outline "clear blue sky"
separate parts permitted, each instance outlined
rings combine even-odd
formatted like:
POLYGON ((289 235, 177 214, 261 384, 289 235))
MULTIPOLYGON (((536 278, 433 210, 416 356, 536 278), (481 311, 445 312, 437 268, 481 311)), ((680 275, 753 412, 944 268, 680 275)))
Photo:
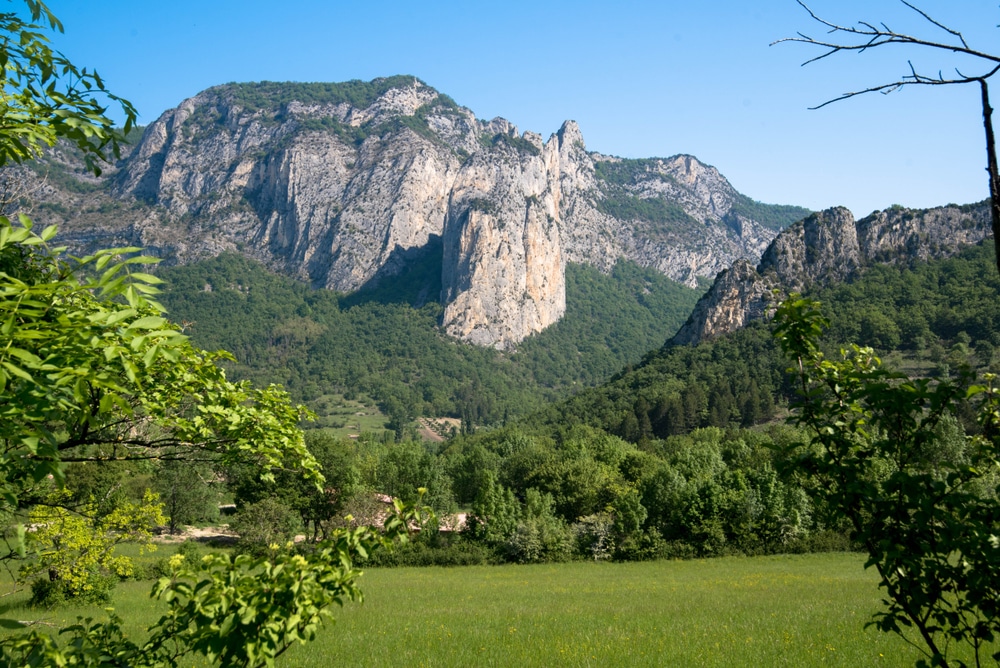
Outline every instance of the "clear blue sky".
MULTIPOLYGON (((814 209, 843 204, 860 216, 896 203, 914 207, 979 201, 988 195, 978 87, 916 87, 885 96, 874 94, 809 112, 808 108, 846 91, 891 80, 907 72, 907 58, 931 73, 956 65, 945 56, 878 49, 862 55, 843 54, 803 68, 800 62, 817 53, 796 44, 768 45, 799 30, 819 37, 822 32, 793 0, 729 0, 621 2, 518 0, 499 2, 256 0, 52 0, 48 4, 65 23, 66 33, 52 42, 78 65, 96 68, 112 90, 134 102, 144 124, 206 87, 232 81, 340 81, 412 73, 485 119, 500 116, 547 137, 567 118, 578 121, 589 149, 628 158, 688 154, 717 167, 740 191, 760 201, 803 205, 814 209)), ((917 4, 940 21, 963 31, 971 46, 1000 53, 1000 12, 995 1, 919 0, 917 4)), ((842 23, 885 21, 896 30, 921 30, 935 37, 945 37, 896 0, 813 0, 812 9, 842 23)), ((1000 108, 1000 74, 993 103, 1000 108)))

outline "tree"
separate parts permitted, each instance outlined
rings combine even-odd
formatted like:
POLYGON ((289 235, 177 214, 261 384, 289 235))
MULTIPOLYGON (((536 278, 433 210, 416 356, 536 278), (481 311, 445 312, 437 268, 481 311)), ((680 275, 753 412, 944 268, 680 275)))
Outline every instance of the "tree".
POLYGON ((0 12, 0 34, 4 35, 0 50, 3 66, 0 77, 0 166, 27 161, 37 157, 43 146, 54 146, 58 140, 71 142, 82 151, 87 168, 100 175, 100 163, 111 157, 118 157, 123 138, 135 125, 137 114, 131 103, 109 92, 97 72, 76 66, 60 53, 52 50, 38 20, 61 33, 63 26, 41 0, 24 0, 31 17, 30 23, 13 12, 0 12), (120 130, 108 116, 105 101, 115 103, 124 114, 124 123, 120 130))
MULTIPOLYGON (((310 415, 277 386, 261 389, 228 380, 219 363, 231 355, 196 349, 176 326, 167 321, 154 297, 159 279, 136 269, 153 261, 131 248, 108 249, 77 260, 48 245, 57 232, 52 226, 37 234, 23 214, 16 225, 0 216, 0 513, 10 515, 64 484, 67 463, 183 459, 228 463, 252 461, 265 479, 281 466, 292 464, 318 488, 324 481, 318 465, 306 448, 298 422, 310 415)), ((405 538, 411 522, 420 521, 420 512, 398 503, 380 533, 366 527, 334 532, 328 541, 301 555, 279 545, 263 558, 219 556, 191 565, 176 557, 151 594, 166 601, 169 609, 140 645, 124 638, 118 618, 63 629, 70 640, 61 647, 49 634, 36 632, 0 639, 0 665, 175 665, 187 654, 200 654, 210 661, 243 666, 271 665, 292 643, 311 640, 331 605, 360 599, 354 560, 405 538)), ((0 78, 0 167, 30 159, 59 140, 75 143, 96 174, 99 162, 117 153, 121 137, 99 101, 104 97, 122 105, 127 132, 136 119, 131 104, 107 92, 98 74, 77 68, 49 47, 39 25, 25 22, 13 13, 0 13, 0 78)), ((127 568, 104 548, 135 524, 111 509, 98 526, 58 513, 44 516, 41 549, 52 548, 51 567, 58 570, 69 553, 60 554, 55 542, 74 539, 76 560, 66 568, 95 564, 112 571, 127 568), (73 531, 45 536, 61 521, 73 531)), ((34 22, 43 17, 52 29, 62 29, 58 21, 39 0, 25 0, 34 22)), ((26 556, 26 528, 19 526, 5 559, 26 556)), ((23 626, 14 620, 0 620, 5 629, 23 626)))
POLYGON ((147 492, 141 503, 124 502, 105 515, 98 515, 95 508, 70 509, 54 504, 67 494, 64 490, 56 493, 51 505, 39 504, 30 512, 29 521, 34 528, 27 536, 28 546, 37 557, 22 566, 20 576, 23 580, 43 574, 43 581, 33 583, 33 602, 45 604, 72 597, 80 597, 99 603, 106 603, 116 579, 133 575, 134 565, 128 557, 116 555, 113 548, 124 542, 139 543, 143 549, 151 547, 153 529, 163 523, 162 507, 153 493, 147 492))
POLYGON ((16 508, 20 494, 50 475, 62 482, 65 462, 191 458, 218 458, 221 462, 254 459, 265 473, 289 460, 306 470, 315 482, 321 480, 315 460, 308 454, 298 423, 308 412, 291 404, 286 393, 276 386, 260 389, 228 380, 218 362, 232 356, 199 350, 162 315, 162 309, 151 297, 159 278, 131 269, 152 259, 139 256, 120 258, 137 248, 110 249, 69 263, 58 249, 46 249, 46 241, 56 233, 53 227, 36 236, 26 218, 18 228, 0 217, 0 253, 23 257, 20 274, 0 273, 0 333, 5 337, 0 359, 0 465, 6 472, 0 504, 16 508))
MULTIPOLYGON (((0 216, 0 396, 0 510, 10 513, 64 482, 66 462, 162 459, 209 459, 222 465, 251 462, 265 479, 282 466, 296 467, 318 490, 324 481, 316 461, 306 448, 298 422, 309 414, 289 401, 287 393, 276 387, 258 389, 228 380, 217 362, 231 356, 199 350, 164 315, 154 299, 156 277, 132 269, 150 258, 127 255, 136 249, 111 249, 71 262, 60 249, 47 248, 55 228, 36 234, 25 217, 17 227, 0 216)), ((144 646, 125 641, 115 620, 67 629, 73 640, 60 649, 46 633, 0 641, 0 660, 15 665, 84 661, 89 655, 121 657, 113 665, 174 665, 179 657, 192 652, 229 665, 269 665, 294 642, 311 639, 330 604, 359 599, 354 560, 404 537, 408 526, 421 518, 414 508, 397 504, 382 535, 367 528, 332 532, 328 541, 304 556, 280 547, 264 558, 221 557, 192 568, 177 563, 171 575, 153 590, 171 606, 144 646), (228 608, 235 596, 248 608, 238 616, 228 608), (294 588, 279 596, 277 586, 294 588)), ((74 560, 66 567, 99 565, 114 572, 126 567, 110 558, 98 531, 105 531, 105 524, 73 523, 74 560)), ((6 559, 26 555, 25 529, 21 526, 6 559)), ((109 515, 117 524, 107 531, 120 535, 130 519, 109 515)), ((54 538, 45 545, 53 548, 53 568, 62 563, 54 538)), ((70 521, 65 514, 45 518, 47 524, 70 521)))
POLYGON ((996 261, 1000 272, 1000 169, 997 157, 987 81, 1000 70, 1000 56, 970 47, 961 33, 935 20, 927 13, 905 0, 900 0, 904 5, 918 14, 934 28, 947 35, 941 40, 897 32, 883 23, 858 22, 856 26, 844 26, 818 16, 801 0, 797 0, 815 22, 827 29, 828 38, 818 39, 801 34, 771 43, 796 42, 824 49, 823 53, 804 62, 808 64, 842 52, 862 52, 888 45, 900 45, 923 50, 938 51, 967 56, 979 70, 969 75, 957 69, 954 75, 946 77, 940 72, 936 75, 928 75, 917 71, 909 60, 909 72, 895 80, 840 95, 813 108, 817 109, 833 103, 868 93, 889 93, 911 86, 937 86, 978 84, 980 88, 987 158, 993 236, 997 250, 996 261))
POLYGON ((421 519, 398 502, 380 533, 368 527, 337 531, 334 537, 311 553, 299 554, 276 545, 264 556, 213 554, 191 564, 180 553, 170 559, 169 574, 154 585, 152 596, 166 601, 169 610, 149 629, 149 637, 137 644, 123 635, 120 618, 112 613, 108 621, 95 622, 91 618, 60 631, 69 638, 61 648, 49 634, 36 631, 24 636, 5 638, 0 644, 0 665, 23 666, 53 665, 112 666, 121 668, 179 666, 185 656, 196 654, 218 665, 248 667, 274 666, 274 661, 296 642, 304 643, 314 639, 324 618, 334 604, 364 599, 356 581, 361 572, 354 565, 356 556, 363 557, 407 538, 408 524, 421 519))
POLYGON ((159 494, 166 514, 168 529, 172 535, 179 533, 182 525, 191 524, 198 521, 212 521, 218 518, 219 495, 212 481, 215 473, 208 463, 186 461, 179 458, 162 461, 156 470, 152 481, 154 488, 159 494))
POLYGON ((821 506, 850 521, 854 540, 864 546, 869 556, 865 566, 877 569, 886 607, 871 623, 881 630, 896 633, 915 645, 905 632, 915 630, 932 665, 949 666, 948 651, 956 642, 969 644, 979 665, 986 646, 1000 635, 1000 515, 1000 394, 994 374, 984 374, 984 384, 972 384, 969 372, 954 380, 912 379, 884 368, 872 349, 853 346, 834 361, 825 357, 817 341, 826 325, 816 302, 793 295, 777 309, 774 334, 784 351, 792 359, 800 390, 793 420, 811 431, 811 442, 790 446, 786 454, 795 472, 808 477, 821 506), (978 415, 978 428, 968 435, 961 430, 957 419, 964 411, 978 415))

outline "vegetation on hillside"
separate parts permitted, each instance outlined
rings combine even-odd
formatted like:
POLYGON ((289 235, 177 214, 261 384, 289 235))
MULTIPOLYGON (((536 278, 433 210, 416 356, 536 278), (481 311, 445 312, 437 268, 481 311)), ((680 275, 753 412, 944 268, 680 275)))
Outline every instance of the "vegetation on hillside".
POLYGON ((368 81, 354 80, 337 83, 272 82, 268 81, 244 83, 229 83, 214 89, 236 104, 251 112, 259 110, 277 110, 294 101, 304 104, 326 104, 335 105, 345 103, 360 109, 365 109, 391 89, 423 84, 418 78, 408 75, 397 75, 368 81))
MULTIPOLYGON (((625 220, 640 220, 654 225, 653 230, 663 232, 675 231, 699 224, 679 206, 661 197, 639 197, 634 194, 634 188, 651 179, 674 183, 673 177, 660 171, 661 159, 649 158, 645 159, 626 159, 600 160, 595 162, 595 175, 601 183, 604 197, 596 202, 598 208, 609 215, 625 220)), ((725 218, 731 219, 737 216, 753 220, 767 228, 779 230, 809 215, 809 210, 798 206, 765 204, 739 194, 725 218)))
POLYGON ((631 195, 615 193, 597 201, 597 207, 605 213, 621 220, 639 220, 651 224, 651 230, 662 233, 671 232, 677 232, 697 226, 698 222, 688 214, 681 206, 662 198, 642 198, 631 195))
MULTIPOLYGON (((263 389, 227 379, 219 363, 228 353, 202 351, 162 315, 163 307, 154 299, 160 279, 140 269, 154 261, 131 247, 107 249, 78 259, 49 244, 58 231, 53 225, 36 234, 29 218, 21 213, 16 224, 0 215, 0 494, 5 546, 0 561, 21 585, 30 580, 33 603, 48 606, 68 597, 106 602, 116 580, 135 575, 134 563, 114 550, 126 539, 148 544, 153 527, 165 521, 157 494, 146 488, 137 500, 137 479, 159 477, 181 461, 248 467, 265 482, 276 469, 292 470, 315 495, 323 492, 323 477, 298 425, 308 412, 290 402, 287 393, 273 385, 263 389)), ((165 565, 151 595, 166 601, 166 613, 136 642, 124 636, 121 618, 112 613, 105 622, 88 619, 59 631, 62 640, 37 628, 0 638, 0 665, 165 666, 197 655, 214 664, 268 666, 294 643, 311 640, 331 605, 360 598, 353 561, 405 538, 420 513, 397 502, 386 512, 383 532, 368 527, 338 528, 303 552, 275 544, 264 556, 217 554, 193 563, 178 555, 165 565)), ((70 141, 83 153, 89 170, 99 175, 98 162, 117 155, 122 135, 105 115, 105 99, 121 102, 128 133, 136 116, 131 105, 108 92, 98 75, 79 69, 48 46, 45 31, 62 26, 42 2, 26 0, 29 20, 15 12, 0 12, 3 130, 0 134, 0 167, 35 156, 43 146, 70 141)), ((0 623, 7 631, 25 629, 26 623, 6 617, 0 623)))
MULTIPOLYGON (((788 553, 864 547, 888 597, 875 624, 888 632, 916 628, 934 665, 946 665, 952 642, 967 643, 978 664, 997 638, 1000 397, 996 384, 1000 280, 988 267, 996 258, 986 245, 945 260, 875 267, 853 282, 818 291, 824 305, 794 296, 779 308, 775 326, 761 323, 693 347, 668 346, 639 358, 671 332, 690 309, 695 293, 623 261, 609 277, 585 267, 569 267, 567 316, 508 355, 456 343, 439 332, 435 251, 413 263, 406 274, 351 297, 313 290, 232 255, 163 273, 175 286, 165 297, 182 325, 170 323, 155 295, 161 278, 137 269, 152 262, 133 248, 108 249, 77 259, 49 246, 55 227, 36 233, 27 217, 0 220, 0 506, 7 548, 0 560, 40 606, 70 598, 106 602, 116 581, 137 576, 134 561, 115 552, 124 540, 147 546, 154 525, 211 518, 223 496, 236 506, 230 526, 240 534, 234 550, 193 559, 181 552, 145 571, 166 610, 137 643, 126 636, 120 616, 62 629, 66 642, 36 629, 0 639, 0 664, 174 666, 192 654, 222 665, 268 666, 294 644, 312 640, 331 605, 359 599, 357 565, 517 563, 788 553), (387 432, 337 440, 324 430, 300 431, 312 415, 277 384, 257 389, 247 379, 282 382, 304 400, 371 393, 385 412, 387 432), (420 414, 461 416, 461 431, 439 446, 415 440, 409 425, 420 414), (879 352, 908 367, 909 375, 885 370, 879 352), (602 387, 577 392, 625 364, 627 368, 602 387), (383 550, 418 530, 419 536, 400 552, 383 550), (241 361, 197 346, 235 347, 241 361), (791 410, 795 426, 776 423, 791 410)), ((94 171, 121 140, 91 94, 109 95, 101 82, 48 49, 39 29, 12 13, 0 13, 0 33, 19 37, 0 47, 7 62, 4 96, 11 133, 0 132, 0 165, 32 157, 41 145, 70 139, 94 171), (56 93, 55 69, 70 75, 66 93, 56 93)), ((621 161, 598 168, 607 188, 603 206, 666 230, 685 219, 663 200, 636 199, 627 189, 650 167, 647 161, 621 161)), ((363 84, 229 87, 244 106, 288 104, 283 95, 363 105, 383 87, 417 80, 401 78, 363 84)), ((734 215, 761 215, 774 227, 796 212, 741 199, 734 215)), ((33 20, 60 27, 42 3, 25 0, 33 20)), ((391 126, 426 132, 426 109, 391 126)), ((198 127, 221 120, 210 111, 195 119, 198 127)), ((0 625, 16 631, 24 622, 6 618, 0 625)), ((520 149, 526 141, 496 136, 520 149)), ((135 112, 121 100, 130 126, 135 112)))
MULTIPOLYGON (((736 333, 695 346, 667 346, 609 383, 548 407, 505 428, 452 439, 427 465, 421 483, 433 490, 443 512, 457 504, 482 519, 465 537, 490 550, 489 558, 519 561, 556 560, 587 554, 619 559, 840 548, 850 545, 852 528, 822 499, 810 499, 811 481, 788 476, 785 450, 810 438, 805 432, 773 425, 796 395, 796 384, 785 374, 788 362, 774 342, 768 324, 758 323, 736 333)), ((963 364, 996 371, 995 334, 990 329, 1000 294, 1000 281, 991 270, 992 250, 981 245, 947 260, 875 268, 854 282, 819 292, 832 323, 822 348, 834 352, 848 335, 881 348, 893 359, 921 375, 949 379, 963 364), (900 338, 901 351, 885 348, 896 328, 905 333, 915 327, 916 335, 900 338), (858 303, 869 302, 885 320, 877 320, 858 303), (966 329, 984 337, 972 346, 966 329)), ((941 423, 952 435, 975 427, 974 416, 959 409, 941 423)), ((354 445, 361 460, 380 459, 379 448, 362 440, 354 445)), ((367 483, 377 488, 389 484, 378 476, 383 467, 367 463, 367 483)), ((411 557, 425 564, 444 557, 429 547, 411 557)), ((485 558, 464 548, 464 559, 485 558)))
MULTIPOLYGON (((824 288, 814 294, 831 324, 824 340, 829 351, 849 342, 873 348, 926 375, 947 377, 964 364, 998 371, 996 349, 1000 342, 995 323, 1000 322, 1000 279, 991 268, 994 253, 987 243, 969 249, 952 258, 931 262, 916 261, 908 265, 875 265, 855 281, 824 288)), ((691 346, 668 346, 651 354, 636 368, 624 372, 605 385, 582 393, 531 418, 531 422, 570 423, 580 422, 601 428, 636 443, 705 426, 745 426, 770 420, 781 405, 786 404, 794 389, 784 373, 787 363, 770 336, 767 323, 755 323, 728 336, 691 346)))
POLYGON ((163 300, 175 320, 192 323, 186 329, 200 346, 232 349, 238 361, 230 368, 241 377, 282 383, 297 397, 309 402, 327 394, 353 395, 360 392, 374 397, 384 406, 400 404, 411 418, 423 415, 463 417, 472 424, 488 424, 528 412, 548 401, 603 381, 626 364, 638 362, 647 349, 659 346, 678 327, 695 302, 698 293, 653 272, 623 261, 608 277, 589 267, 570 265, 567 270, 567 313, 558 324, 522 343, 513 356, 461 343, 442 335, 437 327, 442 307, 435 300, 440 293, 440 270, 430 253, 400 277, 386 279, 373 289, 345 296, 307 286, 269 273, 253 261, 231 255, 162 272, 167 285, 163 300))
POLYGON ((744 195, 739 195, 726 216, 739 216, 743 218, 752 220, 772 230, 780 230, 792 224, 809 216, 812 212, 807 208, 791 205, 765 204, 744 195))

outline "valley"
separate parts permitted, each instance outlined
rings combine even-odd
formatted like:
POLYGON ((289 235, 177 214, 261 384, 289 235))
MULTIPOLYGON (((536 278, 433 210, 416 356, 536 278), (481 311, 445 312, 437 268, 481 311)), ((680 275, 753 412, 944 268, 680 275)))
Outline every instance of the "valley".
MULTIPOLYGON (((157 579, 162 592, 192 578, 239 571, 251 595, 298 589, 286 581, 301 571, 342 588, 315 595, 354 598, 355 563, 391 580, 398 573, 441 582, 409 566, 458 566, 455 583, 473 573, 515 580, 507 565, 555 568, 571 590, 584 568, 594 583, 611 570, 642 583, 705 565, 684 592, 698 599, 722 567, 755 571, 723 589, 780 589, 772 565, 795 585, 796 569, 857 561, 861 548, 872 552, 881 586, 899 593, 911 568, 936 581, 963 579, 963 615, 978 615, 996 562, 962 521, 988 532, 995 523, 995 453, 1000 296, 987 202, 913 210, 898 205, 857 220, 840 206, 818 212, 754 201, 693 155, 628 160, 587 151, 578 125, 568 120, 546 140, 499 117, 487 122, 412 76, 330 84, 226 84, 198 93, 132 137, 136 146, 100 178, 71 166, 85 148, 62 145, 39 161, 6 171, 9 179, 39 179, 29 202, 39 228, 1 223, 0 274, 11 314, 2 326, 19 338, 2 366, 6 409, 25 432, 4 437, 29 449, 21 488, 36 557, 27 562, 31 605, 106 601, 117 581, 157 579), (201 548, 188 541, 170 559, 62 564, 57 522, 105 547, 80 553, 108 555, 118 543, 140 555, 153 527, 217 524, 224 505, 235 543, 198 561, 201 548), (897 548, 917 534, 923 547, 953 540, 957 548, 921 555, 897 548), (73 254, 114 247, 80 258, 43 250, 57 230, 73 254), (161 261, 152 274, 137 270, 139 245, 161 261), (980 565, 953 574, 955 549, 980 565), (438 520, 463 516, 460 532, 438 520)), ((751 663, 773 659, 777 629, 766 628, 766 648, 751 647, 754 631, 713 594, 700 607, 731 618, 739 633, 712 633, 721 654, 696 642, 667 649, 660 625, 613 632, 649 636, 649 654, 712 664, 745 640, 751 663)), ((560 627, 547 636, 551 613, 535 629, 580 662, 619 651, 612 638, 602 649, 560 627)), ((809 623, 793 632, 805 662, 827 662, 843 637, 818 645, 809 623)), ((419 662, 446 655, 467 664, 476 653, 449 654, 448 642, 425 635, 431 654, 397 650, 419 662)), ((485 619, 482 650, 537 653, 536 645, 500 641, 485 619)), ((870 581, 850 614, 868 618, 874 605, 870 581)), ((813 587, 807 595, 824 602, 831 591, 813 587)), ((419 601, 422 610, 459 605, 419 601)))

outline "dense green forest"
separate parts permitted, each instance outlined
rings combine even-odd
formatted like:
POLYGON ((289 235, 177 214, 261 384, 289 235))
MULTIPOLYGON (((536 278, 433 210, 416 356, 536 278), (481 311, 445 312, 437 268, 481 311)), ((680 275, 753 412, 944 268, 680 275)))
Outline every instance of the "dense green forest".
MULTIPOLYGON (((442 507, 467 506, 479 520, 466 535, 491 549, 494 558, 522 561, 567 558, 571 554, 625 559, 846 548, 850 544, 848 528, 837 513, 810 498, 808 479, 790 477, 782 455, 788 445, 808 440, 806 433, 779 423, 795 390, 785 373, 789 363, 775 347, 768 324, 758 323, 731 335, 692 346, 665 346, 606 384, 549 407, 509 427, 452 439, 437 456, 438 474, 424 478, 442 507)), ((997 371, 995 323, 1000 315, 1000 282, 994 270, 992 244, 972 248, 949 260, 874 267, 856 281, 816 292, 831 323, 824 345, 831 357, 848 339, 880 349, 891 362, 915 375, 950 377, 963 365, 997 371)), ((958 412, 943 421, 936 436, 944 449, 959 448, 965 429, 976 430, 974 418, 958 412)), ((433 560, 433 549, 413 554, 413 560, 433 560)))
MULTIPOLYGON (((605 385, 579 393, 570 400, 542 411, 528 419, 533 424, 573 424, 578 422, 599 427, 635 443, 705 427, 749 426, 772 419, 791 395, 783 360, 766 323, 755 323, 728 336, 691 346, 666 346, 649 354, 636 369, 627 369, 605 385)), ((874 265, 855 281, 833 286, 814 292, 831 324, 826 337, 831 353, 847 341, 873 347, 896 364, 920 375, 947 375, 964 364, 993 368, 1000 339, 995 323, 1000 322, 1000 282, 993 267, 993 244, 982 244, 946 260, 898 265, 874 265)))
POLYGON ((387 415, 411 419, 420 415, 464 417, 470 424, 491 424, 529 412, 548 402, 601 382, 626 365, 637 363, 648 349, 658 347, 681 325, 699 293, 631 263, 621 261, 608 277, 586 266, 570 265, 567 270, 567 313, 556 325, 522 343, 511 355, 456 342, 437 330, 442 307, 434 300, 440 292, 440 269, 430 254, 398 279, 352 295, 338 295, 271 274, 254 261, 226 254, 212 260, 161 272, 168 285, 163 300, 173 319, 184 324, 196 343, 206 348, 231 350, 239 361, 230 368, 235 375, 261 382, 280 382, 296 397, 319 408, 322 396, 367 394, 377 400, 387 415))
MULTIPOLYGON (((790 475, 785 449, 808 438, 802 430, 781 423, 795 390, 767 323, 757 323, 730 335, 693 346, 662 345, 606 382, 522 417, 510 414, 506 426, 463 433, 440 445, 363 433, 359 439, 338 441, 315 429, 307 440, 319 458, 335 462, 342 496, 337 508, 360 518, 372 512, 369 489, 414 501, 418 486, 428 490, 423 498, 443 516, 464 509, 472 519, 464 533, 426 532, 413 545, 376 561, 383 564, 523 562, 580 558, 638 559, 841 549, 851 546, 850 531, 840 516, 810 495, 809 480, 790 475)), ((408 350, 402 336, 428 336, 438 307, 434 303, 417 308, 392 301, 386 287, 370 302, 318 292, 270 275, 245 260, 225 256, 216 261, 169 272, 175 292, 224 314, 212 335, 256 361, 236 368, 264 379, 271 368, 286 372, 282 354, 308 372, 310 361, 290 353, 295 336, 315 358, 323 334, 349 321, 351 347, 334 361, 343 365, 359 350, 405 393, 436 373, 441 382, 454 382, 441 370, 461 363, 481 386, 455 385, 454 398, 487 403, 483 389, 514 387, 518 378, 536 383, 530 391, 519 386, 521 410, 536 405, 543 388, 552 393, 600 376, 600 369, 573 363, 573 359, 592 356, 578 343, 595 323, 603 323, 595 346, 616 340, 608 305, 583 313, 582 304, 596 305, 609 298, 628 313, 627 295, 663 300, 660 308, 672 301, 649 286, 642 270, 622 264, 611 278, 576 266, 569 274, 577 304, 552 348, 542 347, 544 335, 533 338, 511 357, 455 344, 436 335, 418 339, 427 352, 456 349, 441 364, 408 350), (541 369, 572 371, 545 382, 541 369), (388 371, 393 353, 408 362, 393 361, 399 372, 388 371), (396 332, 380 344, 380 332, 396 332)), ((823 345, 832 356, 846 340, 876 347, 894 365, 918 376, 951 377, 963 365, 996 370, 998 337, 993 326, 1000 316, 1000 280, 992 269, 993 247, 984 244, 945 260, 873 267, 855 281, 815 292, 831 322, 823 345)), ((263 513, 258 504, 271 503, 287 525, 321 533, 332 519, 311 517, 312 506, 292 476, 271 487, 257 483, 241 489, 237 473, 229 472, 230 492, 242 513, 263 513)), ((940 442, 954 448, 973 419, 958 412, 941 423, 940 442)), ((365 386, 389 396, 393 385, 365 386)), ((351 367, 362 381, 366 372, 362 365, 351 367)))

